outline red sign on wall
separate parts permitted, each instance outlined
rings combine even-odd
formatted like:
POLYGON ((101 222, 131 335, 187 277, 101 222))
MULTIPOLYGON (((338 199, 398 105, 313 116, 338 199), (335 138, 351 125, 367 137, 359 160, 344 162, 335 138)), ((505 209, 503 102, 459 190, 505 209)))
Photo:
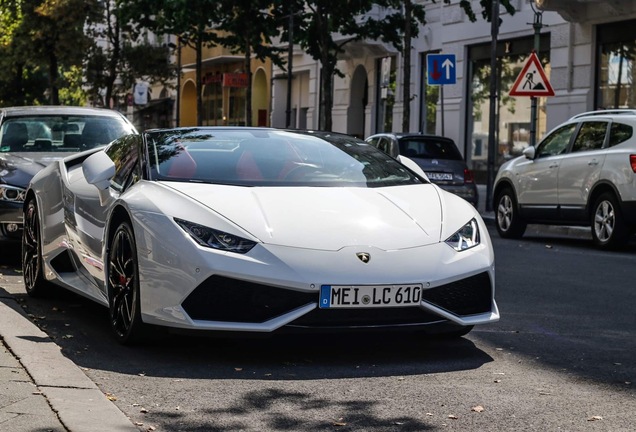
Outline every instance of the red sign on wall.
POLYGON ((223 87, 248 87, 248 78, 246 73, 223 73, 223 87))

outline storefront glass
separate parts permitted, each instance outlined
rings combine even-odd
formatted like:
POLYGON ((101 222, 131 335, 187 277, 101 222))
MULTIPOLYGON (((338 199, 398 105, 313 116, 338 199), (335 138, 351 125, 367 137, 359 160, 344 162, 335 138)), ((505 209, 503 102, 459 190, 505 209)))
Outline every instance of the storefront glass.
MULTIPOLYGON (((498 46, 497 55, 498 70, 497 79, 498 98, 497 98, 495 118, 496 124, 496 135, 494 140, 497 144, 495 163, 496 171, 503 162, 519 155, 529 144, 531 119, 530 112, 531 102, 530 97, 511 97, 509 93, 528 56, 532 52, 534 41, 533 37, 508 41, 501 41, 498 46)), ((490 79, 491 75, 490 58, 490 44, 470 47, 469 54, 470 62, 468 94, 470 101, 468 105, 466 137, 466 149, 467 161, 472 168, 477 182, 486 183, 487 173, 490 116, 490 79)), ((541 139, 546 132, 545 109, 546 98, 537 98, 537 141, 541 139)), ((542 65, 549 80, 549 35, 541 35, 541 51, 539 57, 542 65)))
POLYGON ((599 58, 597 76, 597 84, 596 107, 600 109, 613 109, 636 108, 636 20, 621 22, 598 26, 598 38, 599 58))

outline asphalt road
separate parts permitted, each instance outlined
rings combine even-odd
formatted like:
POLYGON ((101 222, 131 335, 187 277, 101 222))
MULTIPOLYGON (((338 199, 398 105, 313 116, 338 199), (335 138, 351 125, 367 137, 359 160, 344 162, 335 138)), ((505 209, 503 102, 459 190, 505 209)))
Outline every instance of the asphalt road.
POLYGON ((590 240, 527 235, 522 241, 504 241, 494 235, 498 302, 503 317, 499 323, 477 328, 466 337, 453 341, 430 340, 418 335, 382 334, 327 336, 285 336, 263 339, 236 339, 164 337, 138 348, 121 347, 110 338, 105 310, 77 296, 61 292, 48 299, 30 299, 24 294, 14 253, 4 248, 0 260, 0 285, 20 298, 26 311, 61 346, 64 354, 78 365, 141 430, 172 431, 430 431, 443 430, 474 431, 636 431, 636 325, 634 280, 636 257, 636 244, 621 252, 602 252, 593 248, 590 240))

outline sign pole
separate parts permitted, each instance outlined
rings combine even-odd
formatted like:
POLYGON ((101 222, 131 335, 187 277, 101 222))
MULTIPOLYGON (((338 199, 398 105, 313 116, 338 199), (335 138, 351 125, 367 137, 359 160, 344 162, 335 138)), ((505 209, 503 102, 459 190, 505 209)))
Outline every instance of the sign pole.
POLYGON ((445 122, 444 101, 444 85, 440 85, 440 95, 441 115, 441 135, 445 137, 445 122))
MULTIPOLYGON (((535 146, 537 141, 536 137, 537 133, 537 110, 538 100, 536 96, 531 96, 531 115, 530 138, 529 146, 535 146)), ((542 11, 535 10, 534 15, 535 13, 533 25, 534 31, 534 50, 538 56, 540 52, 540 34, 542 26, 542 11)))
POLYGON ((486 211, 493 211, 493 190, 495 174, 495 161, 498 150, 497 127, 497 101, 498 97, 497 92, 497 79, 498 75, 497 66, 497 45, 499 22, 499 0, 492 0, 491 23, 491 40, 490 77, 489 129, 487 163, 487 170, 486 211))

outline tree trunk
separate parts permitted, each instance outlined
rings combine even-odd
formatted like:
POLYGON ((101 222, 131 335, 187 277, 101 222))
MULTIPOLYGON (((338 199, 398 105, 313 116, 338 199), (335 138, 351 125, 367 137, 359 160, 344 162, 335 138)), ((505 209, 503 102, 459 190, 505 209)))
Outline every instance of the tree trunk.
POLYGON ((334 71, 334 67, 329 59, 323 59, 321 81, 322 82, 321 105, 321 116, 322 120, 320 124, 320 130, 331 131, 333 127, 332 120, 333 97, 332 78, 334 71))
POLYGON ((49 56, 49 89, 50 93, 49 98, 49 104, 54 105, 59 105, 59 91, 57 82, 58 80, 58 62, 57 57, 52 49, 49 56))
POLYGON ((113 29, 112 16, 112 12, 110 8, 110 3, 107 2, 106 8, 107 26, 107 35, 112 47, 112 54, 108 66, 108 75, 106 85, 106 91, 104 105, 108 108, 110 108, 111 99, 113 98, 114 90, 114 84, 118 76, 118 65, 120 61, 121 54, 120 31, 119 19, 115 20, 114 28, 113 29))
POLYGON ((251 48, 250 44, 249 37, 246 36, 245 45, 245 63, 244 68, 247 75, 246 100, 245 105, 245 126, 252 126, 252 82, 251 59, 251 48))
POLYGON ((203 31, 199 32, 195 43, 196 57, 196 84, 195 86, 197 94, 196 95, 196 110, 197 126, 201 126, 203 122, 203 104, 201 91, 202 75, 202 45, 203 31))
POLYGON ((412 5, 411 0, 404 0, 404 14, 405 24, 402 56, 403 60, 403 107, 402 132, 406 133, 410 132, 410 113, 411 91, 410 87, 411 73, 411 43, 412 31, 411 27, 412 11, 412 5))

